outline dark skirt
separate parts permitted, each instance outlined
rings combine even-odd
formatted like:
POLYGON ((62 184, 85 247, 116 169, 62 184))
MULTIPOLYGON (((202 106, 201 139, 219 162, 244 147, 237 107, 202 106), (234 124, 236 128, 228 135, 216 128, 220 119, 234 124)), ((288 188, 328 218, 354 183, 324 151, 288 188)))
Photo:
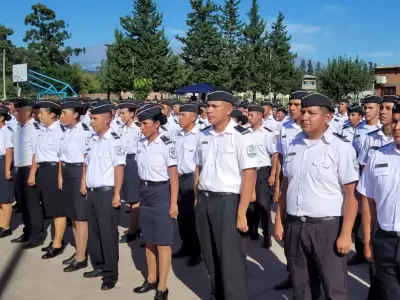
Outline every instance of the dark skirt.
POLYGON ((5 167, 5 161, 4 159, 0 159, 0 188, 0 204, 9 204, 13 203, 14 199, 14 195, 15 189, 13 180, 7 180, 4 173, 5 167))
POLYGON ((173 219, 169 216, 170 204, 170 194, 169 183, 153 186, 142 184, 140 190, 140 227, 146 244, 153 244, 163 246, 172 245, 173 241, 173 219))
POLYGON ((124 171, 124 179, 122 189, 123 199, 128 203, 133 204, 139 202, 140 186, 140 178, 138 174, 138 168, 137 163, 134 156, 127 156, 126 163, 124 171))
POLYGON ((67 217, 75 221, 87 221, 87 202, 86 197, 81 194, 80 190, 82 174, 82 166, 69 166, 67 165, 62 167, 63 187, 63 199, 65 212, 67 217))
POLYGON ((61 217, 65 216, 65 211, 63 206, 62 193, 58 188, 58 164, 53 166, 40 166, 40 162, 36 176, 36 190, 41 201, 43 206, 44 213, 46 217, 61 217))

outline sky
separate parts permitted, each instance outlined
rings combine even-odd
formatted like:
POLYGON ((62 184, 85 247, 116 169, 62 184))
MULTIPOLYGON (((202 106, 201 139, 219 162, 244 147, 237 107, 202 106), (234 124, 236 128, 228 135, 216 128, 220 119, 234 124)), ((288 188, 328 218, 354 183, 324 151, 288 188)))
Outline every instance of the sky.
MULTIPOLYGON (((385 0, 383 6, 372 0, 259 0, 261 16, 267 21, 267 27, 271 26, 280 11, 284 12, 287 29, 292 37, 292 50, 297 53, 299 57, 325 63, 329 58, 345 54, 349 56, 359 56, 365 60, 374 62, 380 65, 387 65, 400 64, 400 41, 397 30, 399 24, 398 13, 400 9, 400 0, 385 0)), ((114 42, 114 29, 120 28, 120 16, 132 15, 133 0, 42 0, 41 3, 56 11, 57 18, 65 20, 69 25, 68 29, 72 36, 71 40, 67 41, 67 45, 86 48, 86 53, 71 60, 80 63, 85 69, 94 69, 105 56, 105 44, 114 42)), ((163 25, 171 46, 175 52, 179 52, 180 43, 173 37, 177 34, 184 35, 187 28, 186 18, 191 9, 189 0, 155 0, 158 9, 163 15, 163 25)), ((12 37, 13 43, 18 46, 27 46, 22 40, 28 27, 24 25, 24 17, 31 12, 31 5, 37 1, 19 0, 2 0, 0 19, 0 23, 16 31, 12 37)), ((240 8, 241 18, 245 23, 248 19, 247 14, 251 5, 251 0, 241 0, 240 8)), ((218 4, 223 4, 224 0, 213 0, 218 4)))

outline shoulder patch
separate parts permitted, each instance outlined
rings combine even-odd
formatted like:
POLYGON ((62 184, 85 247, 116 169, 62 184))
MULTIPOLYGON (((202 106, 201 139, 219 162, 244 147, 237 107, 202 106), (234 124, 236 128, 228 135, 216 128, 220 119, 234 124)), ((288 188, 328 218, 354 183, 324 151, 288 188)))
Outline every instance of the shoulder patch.
POLYGON ((244 135, 248 133, 250 133, 250 129, 249 131, 248 129, 243 127, 239 125, 236 125, 234 128, 243 135, 244 135))
POLYGON ((119 125, 121 125, 121 122, 118 120, 116 120, 116 123, 119 125))
POLYGON ((201 130, 202 131, 204 131, 212 127, 212 125, 210 125, 206 127, 201 130))
POLYGON ((199 124, 204 124, 204 122, 200 120, 199 121, 198 120, 199 124))
POLYGON ((342 129, 345 129, 350 127, 350 124, 347 124, 343 126, 342 129))
POLYGON ((134 122, 136 126, 137 125, 139 128, 140 126, 140 122, 136 122, 138 121, 134 122))
POLYGON ((12 132, 15 131, 9 126, 6 127, 12 132))
POLYGON ((172 141, 167 137, 163 135, 161 135, 160 138, 164 143, 165 144, 167 145, 172 143, 172 141))
POLYGON ((377 129, 372 131, 368 133, 367 134, 367 135, 371 135, 376 133, 381 129, 377 129))
POLYGON ((336 122, 339 122, 340 120, 336 118, 332 119, 336 122))
POLYGON ((347 138, 335 132, 332 132, 333 135, 339 138, 345 142, 350 142, 347 138))
POLYGON ((165 131, 168 131, 168 129, 163 125, 159 127, 165 131))
POLYGON ((263 128, 270 132, 274 132, 272 130, 266 127, 263 128))
POLYGON ((61 129, 64 133, 66 131, 65 127, 61 124, 60 125, 61 129))
POLYGON ((40 128, 39 124, 38 124, 35 122, 33 122, 33 126, 34 124, 35 129, 40 130, 40 128))
POLYGON ((111 132, 111 134, 114 138, 115 139, 120 139, 120 137, 118 136, 119 135, 114 132, 111 132))
POLYGON ((89 127, 84 123, 80 123, 82 124, 82 129, 83 127, 84 131, 90 131, 89 127))

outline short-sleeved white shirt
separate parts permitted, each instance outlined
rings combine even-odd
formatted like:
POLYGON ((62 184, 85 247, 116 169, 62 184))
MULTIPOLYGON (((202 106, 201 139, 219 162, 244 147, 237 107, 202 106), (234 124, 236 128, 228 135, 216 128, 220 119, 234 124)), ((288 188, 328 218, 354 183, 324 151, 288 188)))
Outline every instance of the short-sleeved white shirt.
POLYGON ((289 146, 289 149, 284 161, 284 176, 288 178, 287 203, 287 213, 296 216, 323 217, 338 216, 342 216, 343 212, 345 196, 343 185, 359 180, 359 169, 355 151, 352 147, 350 141, 337 137, 329 127, 319 141, 309 141, 304 132, 299 133, 289 146))
POLYGON ((195 151, 197 143, 197 139, 200 131, 197 127, 193 127, 193 129, 187 133, 182 129, 176 136, 176 142, 175 147, 176 145, 177 154, 178 170, 179 174, 186 174, 195 172, 196 164, 194 160, 195 151))
POLYGON ((92 134, 86 124, 80 122, 73 127, 67 126, 65 127, 66 131, 65 131, 60 143, 60 160, 66 163, 83 163, 85 159, 84 160, 84 156, 88 150, 88 144, 92 134))
POLYGON ((259 166, 257 151, 257 147, 254 142, 250 130, 242 127, 231 120, 223 132, 219 133, 215 132, 213 126, 208 127, 200 132, 197 142, 196 148, 195 159, 196 164, 202 168, 200 175, 198 188, 201 190, 216 192, 225 192, 229 193, 240 194, 242 179, 241 172, 246 169, 255 168, 259 166))
POLYGON ((149 144, 147 136, 139 141, 136 158, 138 166, 138 173, 140 178, 145 181, 161 182, 169 180, 168 167, 175 166, 177 165, 177 154, 176 149, 170 138, 160 133, 155 140, 149 144))
POLYGON ((61 126, 58 120, 51 125, 47 128, 46 128, 39 134, 38 139, 36 150, 35 149, 36 161, 37 163, 46 162, 59 162, 60 146, 61 139, 65 130, 61 126))
POLYGON ((379 129, 371 132, 366 135, 365 141, 361 150, 358 156, 358 158, 360 165, 365 166, 372 152, 383 146, 392 142, 394 137, 390 136, 385 136, 384 132, 382 131, 383 127, 379 129))
POLYGON ((87 187, 92 188, 110 186, 115 186, 115 167, 126 164, 126 154, 124 145, 120 137, 110 128, 100 140, 98 134, 95 134, 90 141, 90 150, 86 158, 87 171, 86 174, 86 181, 87 187))
POLYGON ((7 149, 12 148, 14 147, 13 138, 13 131, 11 127, 9 126, 2 126, 4 127, 0 128, 0 155, 5 155, 7 149))
POLYGON ((279 133, 279 127, 278 121, 276 121, 272 114, 272 113, 265 119, 263 119, 263 127, 267 127, 269 129, 276 135, 280 134, 279 133))
POLYGON ((395 143, 392 142, 380 148, 373 152, 364 169, 360 180, 356 189, 364 196, 374 199, 376 204, 377 218, 380 227, 386 231, 395 231, 400 232, 400 182, 399 178, 400 158, 400 151, 395 143))
POLYGON ((274 133, 270 130, 261 126, 257 129, 255 131, 251 128, 249 128, 252 134, 253 140, 257 147, 257 151, 259 163, 259 167, 271 166, 271 156, 277 152, 276 143, 276 137, 274 133))
POLYGON ((366 136, 368 133, 380 128, 381 124, 379 123, 375 125, 369 125, 365 122, 362 122, 356 127, 352 143, 355 150, 356 150, 357 154, 359 154, 362 148, 365 141, 366 136))
POLYGON ((278 137, 277 143, 277 147, 278 153, 280 153, 285 159, 287 151, 290 144, 297 134, 302 131, 301 126, 296 124, 294 120, 290 119, 290 120, 286 122, 282 125, 280 133, 278 137))
POLYGON ((139 127, 133 122, 129 127, 126 123, 122 126, 120 131, 120 135, 124 143, 127 154, 135 154, 137 153, 138 143, 141 137, 141 131, 139 127))
POLYGON ((32 119, 31 119, 23 126, 18 125, 14 135, 14 163, 16 167, 32 166, 32 157, 35 152, 37 145, 38 136, 41 131, 40 126, 32 119))

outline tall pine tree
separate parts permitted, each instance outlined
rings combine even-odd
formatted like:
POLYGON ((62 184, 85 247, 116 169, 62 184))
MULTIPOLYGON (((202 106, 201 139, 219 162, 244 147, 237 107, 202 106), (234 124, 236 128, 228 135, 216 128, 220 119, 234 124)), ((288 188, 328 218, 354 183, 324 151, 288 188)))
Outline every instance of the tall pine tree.
POLYGON ((219 22, 217 13, 218 8, 211 0, 207 0, 204 5, 203 0, 190 0, 192 11, 188 14, 186 22, 189 28, 185 37, 177 35, 176 37, 182 44, 182 51, 180 55, 183 60, 189 69, 188 79, 189 83, 197 83, 202 82, 211 83, 215 85, 226 85, 229 81, 229 72, 224 55, 224 42, 222 38, 222 34, 219 30, 218 25, 219 22))
POLYGON ((311 58, 308 62, 307 67, 307 75, 314 75, 314 71, 313 64, 311 60, 311 58))
POLYGON ((318 60, 315 71, 315 75, 318 76, 318 74, 321 70, 321 62, 319 61, 318 60))
POLYGON ((299 71, 301 75, 302 76, 303 76, 307 73, 307 69, 306 62, 304 59, 302 59, 299 67, 299 71))
POLYGON ((269 64, 270 76, 270 87, 275 99, 278 93, 287 94, 289 93, 291 88, 297 83, 298 79, 295 75, 295 64, 296 54, 292 54, 290 44, 291 36, 287 32, 286 27, 284 24, 284 15, 279 11, 278 19, 272 25, 272 29, 269 35, 268 45, 267 46, 271 54, 271 59, 269 64))

